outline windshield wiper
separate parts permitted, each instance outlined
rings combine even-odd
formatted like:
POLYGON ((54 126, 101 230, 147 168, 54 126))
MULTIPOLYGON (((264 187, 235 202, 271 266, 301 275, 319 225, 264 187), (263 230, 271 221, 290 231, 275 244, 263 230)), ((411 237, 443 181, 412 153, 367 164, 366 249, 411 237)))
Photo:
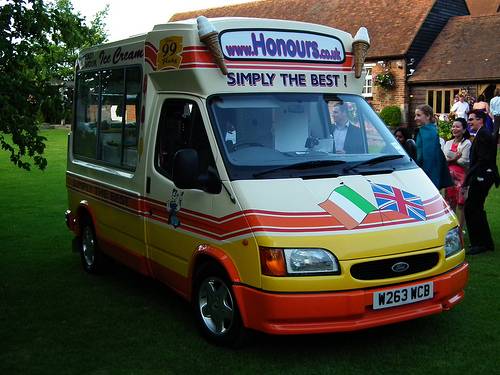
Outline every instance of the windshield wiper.
POLYGON ((347 172, 357 168, 358 167, 364 165, 372 165, 391 160, 399 159, 404 157, 404 155, 398 154, 396 155, 384 155, 380 156, 360 162, 354 164, 343 168, 343 172, 347 172))
POLYGON ((337 165, 347 163, 342 160, 315 160, 313 161, 306 161, 270 169, 259 172, 253 174, 254 177, 259 177, 276 171, 293 169, 298 170, 302 170, 318 168, 337 165))

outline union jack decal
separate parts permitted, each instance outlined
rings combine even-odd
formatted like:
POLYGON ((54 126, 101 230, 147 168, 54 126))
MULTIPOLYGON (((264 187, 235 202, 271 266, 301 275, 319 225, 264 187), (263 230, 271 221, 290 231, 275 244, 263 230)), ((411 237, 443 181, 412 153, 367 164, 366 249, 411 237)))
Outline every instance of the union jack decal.
POLYGON ((370 183, 377 202, 378 207, 380 211, 395 211, 419 221, 426 221, 426 215, 422 201, 420 197, 407 192, 392 186, 380 184, 370 183))

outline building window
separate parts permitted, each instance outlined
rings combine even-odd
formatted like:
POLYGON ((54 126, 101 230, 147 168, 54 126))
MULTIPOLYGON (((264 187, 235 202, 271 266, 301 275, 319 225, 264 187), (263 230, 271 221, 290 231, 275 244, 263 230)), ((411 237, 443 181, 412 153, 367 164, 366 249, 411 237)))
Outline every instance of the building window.
POLYGON ((365 78, 365 82, 363 87, 362 94, 365 97, 372 97, 373 95, 373 83, 372 74, 373 68, 376 64, 365 64, 364 67, 367 73, 365 78))
POLYGON ((436 114, 447 114, 449 113, 455 97, 459 93, 460 89, 457 88, 455 89, 428 90, 427 91, 427 98, 426 103, 431 106, 436 114))

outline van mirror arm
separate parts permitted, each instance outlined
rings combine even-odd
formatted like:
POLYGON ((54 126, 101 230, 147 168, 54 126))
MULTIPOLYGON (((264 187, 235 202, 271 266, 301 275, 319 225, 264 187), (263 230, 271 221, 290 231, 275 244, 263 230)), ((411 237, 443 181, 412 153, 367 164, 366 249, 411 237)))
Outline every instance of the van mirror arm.
POLYGON ((197 181, 198 179, 198 185, 206 192, 212 194, 220 194, 223 185, 220 179, 216 170, 212 167, 208 167, 207 172, 198 176, 197 181))
POLYGON ((236 204, 236 200, 234 196, 231 193, 224 183, 221 182, 222 186, 227 193, 229 197, 229 198, 233 204, 236 204))

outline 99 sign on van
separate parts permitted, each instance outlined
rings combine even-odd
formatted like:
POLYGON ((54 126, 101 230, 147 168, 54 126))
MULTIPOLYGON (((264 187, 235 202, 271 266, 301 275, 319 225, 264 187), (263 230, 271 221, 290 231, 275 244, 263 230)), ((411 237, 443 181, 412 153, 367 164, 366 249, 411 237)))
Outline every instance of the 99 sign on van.
POLYGON ((308 334, 358 330, 417 318, 451 309, 462 300, 469 270, 456 217, 426 175, 405 152, 361 95, 364 79, 363 64, 371 41, 364 27, 356 35, 319 25, 288 21, 244 18, 199 19, 158 25, 148 34, 83 50, 77 62, 75 117, 69 138, 67 172, 68 208, 65 222, 75 234, 84 269, 92 274, 102 271, 109 256, 143 274, 161 281, 192 303, 195 320, 202 334, 214 344, 238 345, 250 329, 272 334, 308 334))

